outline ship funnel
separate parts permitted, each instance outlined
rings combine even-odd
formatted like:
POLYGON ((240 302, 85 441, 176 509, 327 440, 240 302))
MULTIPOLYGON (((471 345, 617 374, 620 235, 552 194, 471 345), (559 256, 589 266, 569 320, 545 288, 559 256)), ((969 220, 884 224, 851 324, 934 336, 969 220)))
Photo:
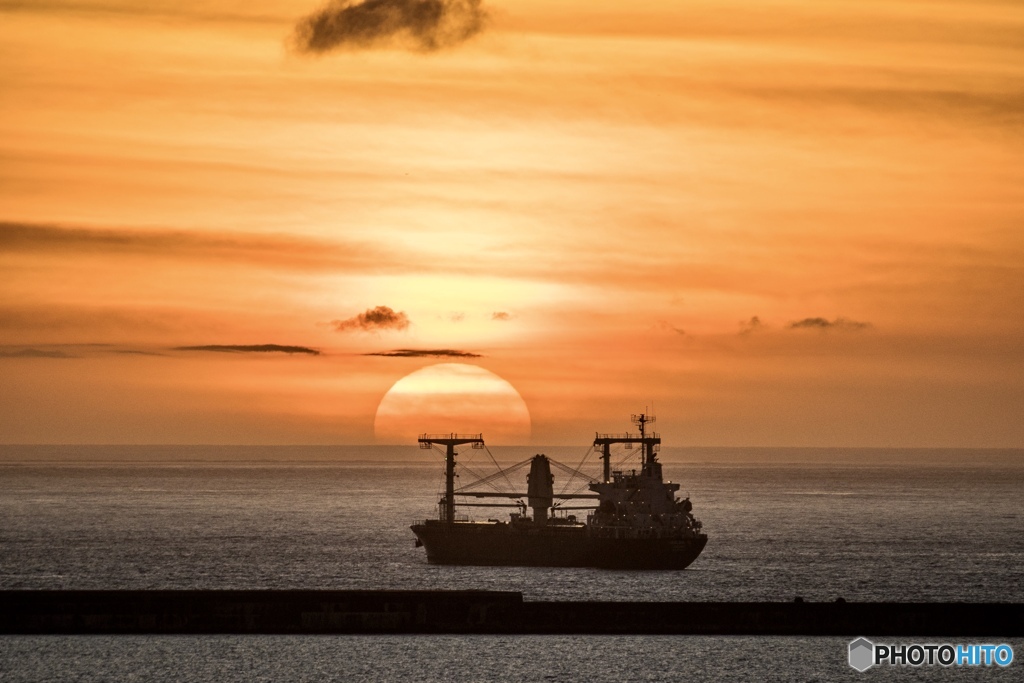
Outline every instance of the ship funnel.
POLYGON ((530 472, 527 478, 528 488, 528 504, 533 510, 533 517, 536 524, 545 525, 549 511, 553 504, 553 477, 551 473, 549 461, 545 455, 537 454, 532 460, 530 472))

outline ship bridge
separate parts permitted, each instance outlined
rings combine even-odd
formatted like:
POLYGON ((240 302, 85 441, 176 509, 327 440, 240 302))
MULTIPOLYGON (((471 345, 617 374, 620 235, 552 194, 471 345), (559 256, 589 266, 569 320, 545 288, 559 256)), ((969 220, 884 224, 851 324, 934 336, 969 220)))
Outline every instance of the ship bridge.
POLYGON ((601 456, 603 463, 603 482, 608 484, 612 479, 611 464, 611 447, 616 444, 623 444, 628 449, 636 445, 640 446, 642 455, 641 470, 642 475, 661 479, 661 465, 657 461, 656 453, 660 451, 661 441, 660 434, 653 432, 649 434, 646 430, 647 425, 655 422, 656 418, 644 413, 631 415, 631 422, 638 427, 638 433, 595 433, 594 448, 601 447, 601 456))

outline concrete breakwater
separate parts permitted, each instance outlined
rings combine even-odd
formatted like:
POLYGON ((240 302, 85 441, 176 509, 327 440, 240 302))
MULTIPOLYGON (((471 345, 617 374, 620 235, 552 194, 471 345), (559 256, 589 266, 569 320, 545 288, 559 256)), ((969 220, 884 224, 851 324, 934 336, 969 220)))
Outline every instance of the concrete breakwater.
POLYGON ((845 602, 537 602, 524 600, 521 593, 480 591, 345 591, 319 590, 256 591, 134 591, 72 590, 64 591, 0 590, 0 634, 201 634, 205 633, 298 634, 388 633, 451 634, 640 634, 881 636, 1024 637, 1024 603, 867 603, 845 602))

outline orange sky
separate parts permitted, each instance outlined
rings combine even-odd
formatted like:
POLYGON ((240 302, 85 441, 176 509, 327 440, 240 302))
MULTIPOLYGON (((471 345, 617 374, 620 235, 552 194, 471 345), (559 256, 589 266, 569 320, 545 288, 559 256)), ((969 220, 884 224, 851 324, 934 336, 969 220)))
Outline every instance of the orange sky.
POLYGON ((0 0, 0 441, 8 443, 370 443, 377 406, 393 383, 427 364, 453 361, 480 365, 513 384, 528 405, 535 444, 585 444, 595 430, 625 430, 628 413, 653 405, 667 445, 1024 446, 1024 7, 1015 2, 902 0, 625 2, 486 0, 487 28, 464 44, 428 53, 397 43, 304 56, 289 49, 295 24, 318 6, 302 0, 175 2, 112 0, 0 0), (178 350, 186 346, 265 344, 308 346, 321 355, 178 350), (397 349, 461 351, 473 357, 365 356, 397 349), (356 317, 383 305, 395 313, 391 327, 356 317))

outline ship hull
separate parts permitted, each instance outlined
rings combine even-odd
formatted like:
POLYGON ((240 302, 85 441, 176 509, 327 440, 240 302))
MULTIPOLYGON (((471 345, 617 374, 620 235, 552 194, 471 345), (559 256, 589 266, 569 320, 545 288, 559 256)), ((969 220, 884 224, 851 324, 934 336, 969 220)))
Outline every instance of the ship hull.
POLYGON ((516 527, 506 524, 457 523, 431 522, 411 526, 413 531, 426 550, 428 562, 433 564, 503 566, 589 567, 611 569, 685 569, 700 555, 707 541, 705 535, 689 538, 612 538, 591 536, 585 527, 516 527))

